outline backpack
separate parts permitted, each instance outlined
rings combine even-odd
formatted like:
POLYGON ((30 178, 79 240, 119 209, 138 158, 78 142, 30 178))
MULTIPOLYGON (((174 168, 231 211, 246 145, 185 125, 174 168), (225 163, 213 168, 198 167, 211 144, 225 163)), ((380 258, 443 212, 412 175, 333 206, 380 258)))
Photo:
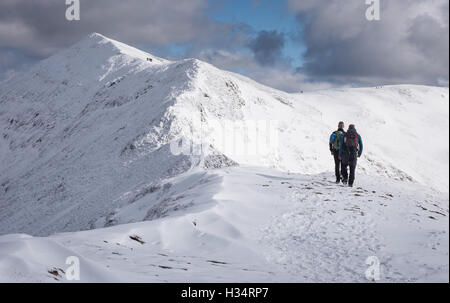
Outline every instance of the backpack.
POLYGON ((344 139, 344 144, 347 150, 353 153, 357 153, 359 151, 358 134, 355 129, 351 129, 345 134, 344 139))
POLYGON ((336 135, 332 143, 332 147, 334 151, 335 149, 337 152, 340 148, 341 135, 345 132, 338 130, 332 133, 336 135))

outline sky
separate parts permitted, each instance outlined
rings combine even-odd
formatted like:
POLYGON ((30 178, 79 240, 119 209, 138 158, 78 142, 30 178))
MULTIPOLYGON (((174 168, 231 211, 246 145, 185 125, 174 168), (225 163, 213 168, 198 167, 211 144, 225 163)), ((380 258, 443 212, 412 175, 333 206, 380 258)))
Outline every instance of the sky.
POLYGON ((68 21, 65 17, 67 6, 64 0, 0 0, 0 79, 8 79, 21 72, 25 72, 32 64, 68 47, 94 31, 162 57, 174 60, 193 57, 210 63, 220 68, 240 73, 264 84, 289 92, 337 87, 353 87, 395 84, 416 84, 448 86, 449 72, 449 0, 380 0, 380 20, 370 21, 366 19, 366 10, 370 7, 365 0, 175 0, 80 0, 80 21, 68 21))

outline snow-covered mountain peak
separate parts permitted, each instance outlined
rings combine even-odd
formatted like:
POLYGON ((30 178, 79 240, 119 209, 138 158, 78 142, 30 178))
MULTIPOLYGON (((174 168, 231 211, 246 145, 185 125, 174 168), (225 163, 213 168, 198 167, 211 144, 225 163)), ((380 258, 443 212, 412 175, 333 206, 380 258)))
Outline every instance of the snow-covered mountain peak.
MULTIPOLYGON (((136 73, 146 69, 152 70, 171 63, 171 62, 135 48, 97 33, 92 33, 72 46, 40 62, 30 69, 27 73, 17 76, 16 78, 31 80, 29 79, 36 76, 38 79, 45 79, 49 82, 58 82, 60 78, 65 83, 70 81, 77 84, 78 86, 91 87, 100 83, 105 84, 105 82, 112 81, 126 74, 136 73)), ((9 83, 17 82, 17 79, 10 79, 9 83)))
POLYGON ((79 43, 87 43, 84 41, 91 41, 95 43, 106 43, 116 41, 96 32, 92 32, 92 33, 88 35, 83 39, 78 42, 79 43))
POLYGON ((364 140, 365 151, 359 165, 360 173, 419 183, 448 193, 448 88, 406 86, 323 91, 300 94, 290 94, 267 87, 245 77, 221 70, 196 58, 171 62, 160 59, 122 43, 94 33, 67 49, 39 63, 26 73, 0 85, 0 233, 23 232, 39 235, 84 229, 97 225, 99 218, 108 217, 117 210, 140 199, 166 179, 196 168, 214 168, 235 165, 268 167, 287 172, 314 174, 332 170, 333 165, 328 146, 329 136, 340 120, 355 123, 364 140), (239 142, 253 145, 258 138, 245 127, 245 123, 276 121, 275 129, 279 140, 262 153, 239 151, 239 142), (174 154, 171 150, 171 143, 185 137, 194 144, 206 147, 207 154, 174 154), (226 133, 222 125, 228 123, 236 128, 226 133), (426 135, 439 133, 440 140, 434 140, 426 135), (417 148, 426 143, 426 151, 417 148))
POLYGON ((107 51, 111 51, 110 55, 124 54, 134 58, 136 58, 146 62, 159 63, 169 63, 170 61, 157 57, 147 52, 138 49, 121 42, 115 40, 94 32, 89 35, 73 46, 75 48, 87 50, 98 47, 103 48, 107 51))

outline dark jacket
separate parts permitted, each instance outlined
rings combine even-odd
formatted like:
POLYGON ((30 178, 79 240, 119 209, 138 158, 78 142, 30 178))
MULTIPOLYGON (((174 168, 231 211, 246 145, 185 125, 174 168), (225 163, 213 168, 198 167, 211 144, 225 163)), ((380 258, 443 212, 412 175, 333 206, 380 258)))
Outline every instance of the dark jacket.
MULTIPOLYGON (((339 157, 344 158, 350 158, 355 156, 354 154, 353 156, 349 150, 348 151, 344 143, 345 134, 344 134, 342 135, 341 136, 339 153, 339 157)), ((361 137, 357 132, 358 136, 358 146, 359 144, 358 154, 357 152, 358 157, 362 155, 363 149, 363 142, 361 137)))

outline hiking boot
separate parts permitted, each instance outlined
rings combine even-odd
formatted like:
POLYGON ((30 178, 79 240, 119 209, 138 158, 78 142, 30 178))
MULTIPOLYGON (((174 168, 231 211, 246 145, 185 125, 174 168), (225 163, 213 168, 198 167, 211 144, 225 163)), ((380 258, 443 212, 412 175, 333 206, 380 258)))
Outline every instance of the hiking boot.
POLYGON ((336 179, 336 184, 339 184, 340 183, 340 179, 338 179, 340 178, 336 179))
POLYGON ((342 182, 342 183, 346 185, 348 182, 348 181, 344 179, 342 182))
POLYGON ((348 185, 349 187, 353 187, 353 184, 349 183, 348 185))

